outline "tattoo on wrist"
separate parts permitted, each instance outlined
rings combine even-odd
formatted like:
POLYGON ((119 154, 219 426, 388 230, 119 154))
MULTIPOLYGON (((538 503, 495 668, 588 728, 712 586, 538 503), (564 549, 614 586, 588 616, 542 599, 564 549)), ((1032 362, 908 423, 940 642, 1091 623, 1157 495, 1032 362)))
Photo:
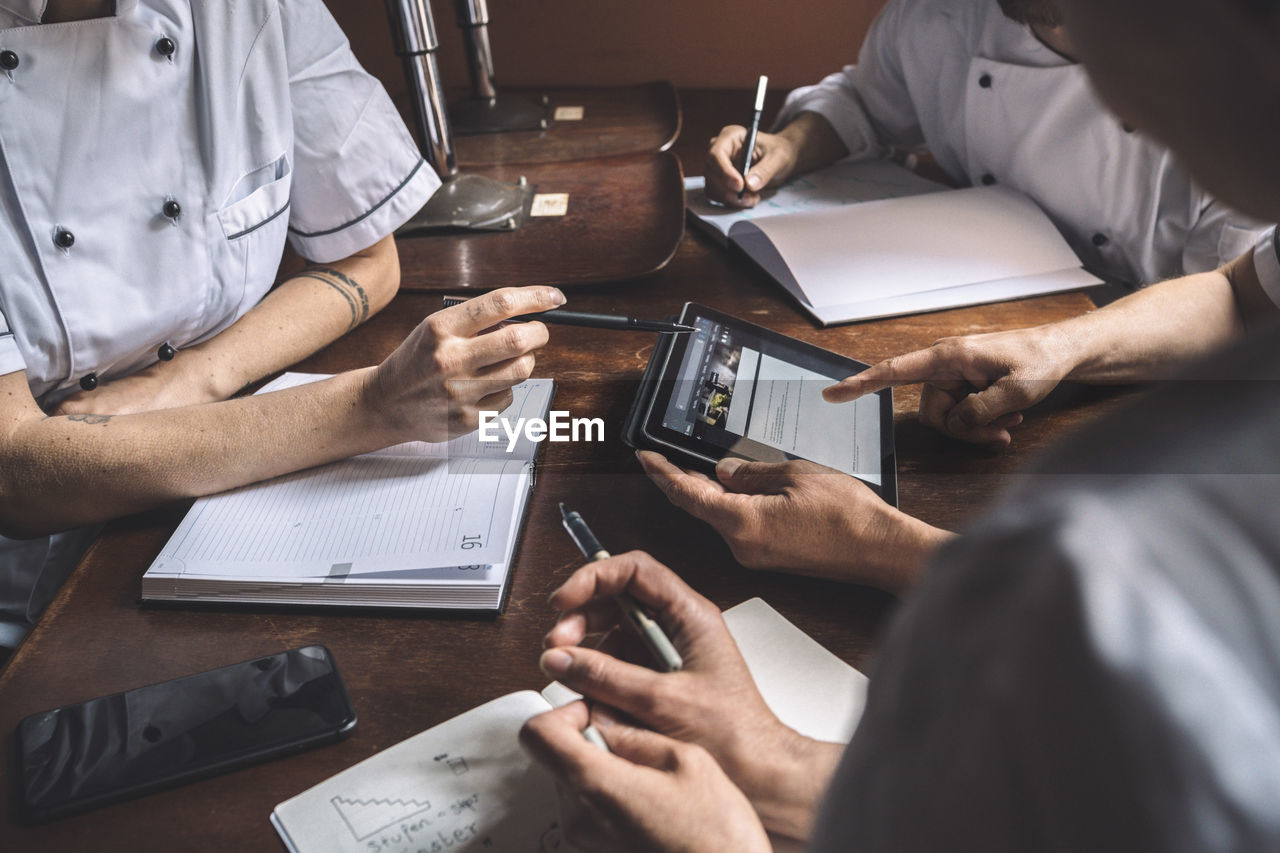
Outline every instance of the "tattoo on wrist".
POLYGON ((323 282, 339 293, 346 301, 349 307, 351 318, 348 327, 348 331, 355 328, 368 319, 370 312, 368 296, 360 284, 340 271, 326 267, 309 267, 298 274, 298 277, 310 278, 323 282))
POLYGON ((81 422, 92 425, 106 424, 114 417, 110 415, 92 414, 73 414, 67 416, 67 420, 75 422, 81 422))

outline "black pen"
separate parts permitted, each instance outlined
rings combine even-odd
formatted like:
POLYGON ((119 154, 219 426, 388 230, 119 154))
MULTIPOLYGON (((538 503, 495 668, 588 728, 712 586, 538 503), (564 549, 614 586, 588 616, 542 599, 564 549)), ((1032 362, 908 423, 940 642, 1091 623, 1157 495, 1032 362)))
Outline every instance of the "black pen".
POLYGON ((761 75, 758 84, 752 117, 748 127, 745 143, 743 148, 741 173, 743 180, 743 189, 737 194, 740 199, 747 190, 747 178, 753 159, 760 121, 763 109, 768 79, 766 75, 761 75))
MULTIPOLYGON (((617 593, 614 597, 623 613, 637 631, 645 644, 665 672, 679 671, 683 666, 682 657, 656 621, 646 613, 626 591, 617 593)), ((576 512, 567 511, 561 502, 560 507, 564 527, 589 562, 607 559, 611 556, 601 545, 580 515, 576 512)))
MULTIPOLYGON (((508 319, 515 322, 540 321, 548 323, 628 331, 640 331, 670 333, 687 333, 695 331, 694 327, 682 324, 614 315, 595 314, 557 309, 552 309, 541 313, 521 315, 508 319)), ((448 308, 469 300, 458 297, 443 297, 443 307, 448 308)))

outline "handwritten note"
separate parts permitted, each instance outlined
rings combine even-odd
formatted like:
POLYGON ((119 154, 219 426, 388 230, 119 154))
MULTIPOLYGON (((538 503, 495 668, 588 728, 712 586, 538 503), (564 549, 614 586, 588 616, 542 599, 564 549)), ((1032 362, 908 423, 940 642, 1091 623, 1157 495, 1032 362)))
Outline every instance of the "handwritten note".
POLYGON ((769 190, 754 208, 743 210, 726 207, 709 201, 703 193, 704 179, 700 177, 687 178, 685 182, 688 208, 698 222, 726 238, 734 223, 772 216, 835 208, 860 203, 942 191, 948 188, 922 177, 907 169, 889 161, 876 160, 859 162, 840 162, 820 170, 803 175, 774 190, 769 190))
MULTIPOLYGON (((539 693, 524 691, 500 697, 391 747, 277 806, 270 819, 288 848, 296 853, 406 853, 437 851, 556 853, 561 847, 555 787, 550 775, 520 750, 517 734, 527 718, 575 700, 579 696, 556 682, 539 693)), ((766 703, 783 722, 810 738, 845 743, 851 738, 864 704, 867 678, 822 647, 760 599, 752 599, 725 612, 725 620, 766 703)), ((782 842, 775 839, 775 849, 784 849, 782 842)))
POLYGON ((555 791, 552 779, 526 756, 517 742, 519 729, 528 718, 550 707, 538 693, 525 691, 498 698, 370 758, 277 807, 271 819, 290 850, 317 853, 405 853, 452 850, 553 852, 560 848, 555 791))

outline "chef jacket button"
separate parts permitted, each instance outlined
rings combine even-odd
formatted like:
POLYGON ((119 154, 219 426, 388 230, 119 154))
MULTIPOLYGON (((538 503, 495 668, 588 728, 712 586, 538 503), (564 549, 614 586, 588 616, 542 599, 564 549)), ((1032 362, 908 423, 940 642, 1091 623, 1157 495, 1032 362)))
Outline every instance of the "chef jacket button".
POLYGON ((75 237, 72 232, 64 228, 59 227, 55 231, 53 241, 58 248, 66 250, 71 248, 75 242, 75 237))
POLYGON ((167 199, 162 206, 162 212, 164 216, 172 220, 176 220, 181 215, 182 209, 180 203, 173 199, 167 199))
POLYGON ((978 78, 978 85, 983 88, 991 88, 993 80, 990 74, 984 73, 978 78))
POLYGON ((985 186, 989 186, 994 185, 997 181, 994 175, 986 173, 981 176, 981 183, 985 186))
POLYGON ((0 69, 7 71, 12 71, 18 68, 20 64, 20 60, 18 54, 11 50, 0 51, 0 69))
POLYGON ((155 49, 160 56, 168 58, 173 56, 176 50, 176 44, 170 37, 163 36, 155 42, 155 49))
POLYGON ((98 385, 98 378, 96 374, 91 372, 82 377, 79 382, 80 387, 85 391, 93 391, 98 385))
POLYGON ((1105 234, 1099 233, 1095 233, 1092 237, 1092 242, 1095 247, 1101 248, 1109 243, 1109 239, 1105 234))
POLYGON ((170 361, 176 356, 176 349, 167 341, 159 347, 157 355, 161 361, 170 361))
POLYGON ((1127 123, 1122 123, 1121 127, 1123 131, 1127 134, 1131 134, 1135 133, 1136 129, 1131 125, 1127 123))

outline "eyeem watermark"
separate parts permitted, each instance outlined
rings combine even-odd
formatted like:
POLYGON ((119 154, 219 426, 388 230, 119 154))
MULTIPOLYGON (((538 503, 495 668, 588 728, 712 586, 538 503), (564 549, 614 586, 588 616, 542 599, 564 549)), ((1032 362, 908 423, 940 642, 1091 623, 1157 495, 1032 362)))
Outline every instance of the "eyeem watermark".
POLYGON ((483 443, 501 442, 504 434, 507 440, 506 450, 510 454, 522 436, 535 443, 547 440, 553 442, 604 441, 604 420, 600 418, 571 418, 568 411, 550 410, 548 420, 540 418, 518 418, 513 421, 507 418, 500 417, 501 413, 497 411, 479 411, 479 441, 483 443))

